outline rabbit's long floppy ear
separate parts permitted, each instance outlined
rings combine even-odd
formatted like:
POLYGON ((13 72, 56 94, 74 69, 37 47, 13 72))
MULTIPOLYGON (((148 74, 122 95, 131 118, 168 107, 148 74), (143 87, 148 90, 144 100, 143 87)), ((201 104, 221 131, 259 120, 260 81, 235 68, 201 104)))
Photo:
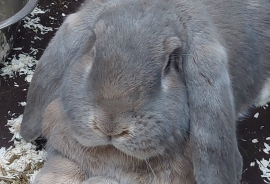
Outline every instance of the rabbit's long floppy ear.
POLYGON ((199 34, 195 33, 188 47, 186 56, 183 65, 188 94, 188 98, 190 111, 190 143, 195 177, 198 184, 234 184, 237 182, 236 175, 235 155, 238 150, 236 137, 234 100, 228 69, 228 60, 225 48, 216 39, 209 35, 199 34))
POLYGON ((20 131, 21 134, 24 139, 30 141, 34 140, 42 134, 42 119, 44 111, 48 104, 59 96, 59 88, 62 84, 63 76, 69 66, 72 66, 75 61, 76 63, 76 58, 80 57, 80 50, 84 49, 84 47, 89 47, 94 45, 95 39, 95 35, 88 24, 83 23, 81 15, 80 16, 80 12, 69 15, 57 32, 44 52, 38 63, 31 82, 28 92, 27 99, 27 104, 24 113, 20 131))

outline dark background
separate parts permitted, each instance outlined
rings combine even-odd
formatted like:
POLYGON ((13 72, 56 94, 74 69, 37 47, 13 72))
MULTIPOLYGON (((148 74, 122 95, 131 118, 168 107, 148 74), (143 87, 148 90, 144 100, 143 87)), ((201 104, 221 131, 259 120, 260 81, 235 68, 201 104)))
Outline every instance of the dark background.
MULTIPOLYGON (((264 143, 270 144, 270 140, 265 139, 270 136, 270 108, 264 107, 265 108, 251 109, 247 118, 238 122, 238 130, 239 148, 244 158, 243 179, 243 184, 261 184, 265 183, 261 177, 262 173, 255 160, 261 160, 262 158, 269 160, 270 156, 263 152, 264 147, 264 143), (259 143, 252 143, 252 139, 257 139, 259 143), (258 111, 259 113, 258 118, 253 117, 258 111), (250 166, 251 162, 255 162, 255 166, 250 166)), ((22 52, 26 53, 29 52, 31 47, 38 49, 38 54, 36 55, 36 59, 40 59, 39 58, 57 29, 63 21, 65 17, 62 13, 66 15, 76 11, 76 10, 81 4, 82 0, 71 0, 67 1, 55 0, 54 1, 48 0, 40 0, 38 7, 47 12, 40 15, 42 25, 55 28, 54 30, 43 35, 36 33, 29 29, 23 27, 23 24, 20 26, 17 39, 13 48, 22 47, 22 51, 12 51, 11 56, 20 54, 22 52), (35 35, 44 38, 41 40, 35 40, 33 39, 35 35), (54 19, 49 18, 51 15, 54 19)), ((0 89, 0 147, 8 147, 12 145, 12 142, 9 142, 12 136, 9 132, 8 127, 5 126, 9 118, 15 117, 23 113, 24 107, 17 104, 20 102, 25 102, 27 91, 22 91, 28 88, 28 83, 23 79, 26 76, 18 75, 13 79, 0 77, 1 86, 0 89), (19 86, 18 88, 13 85, 15 81, 19 86)))

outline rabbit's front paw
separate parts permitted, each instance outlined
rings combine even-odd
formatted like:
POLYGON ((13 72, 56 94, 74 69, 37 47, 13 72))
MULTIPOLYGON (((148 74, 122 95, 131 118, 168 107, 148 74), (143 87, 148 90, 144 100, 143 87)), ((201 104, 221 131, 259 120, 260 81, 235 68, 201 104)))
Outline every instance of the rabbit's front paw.
POLYGON ((48 157, 44 166, 41 170, 36 176, 33 182, 33 184, 80 184, 85 178, 84 174, 81 172, 77 164, 70 160, 69 160, 58 153, 53 151, 48 151, 48 157))

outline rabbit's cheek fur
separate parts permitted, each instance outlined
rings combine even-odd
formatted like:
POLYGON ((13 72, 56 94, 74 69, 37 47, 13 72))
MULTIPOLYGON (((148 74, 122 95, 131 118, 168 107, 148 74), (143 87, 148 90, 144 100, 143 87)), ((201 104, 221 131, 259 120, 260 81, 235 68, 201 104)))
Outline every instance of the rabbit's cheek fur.
MULTIPOLYGON (((142 114, 133 119, 131 117, 121 120, 129 123, 128 133, 123 136, 118 136, 112 137, 112 145, 128 155, 133 156, 139 159, 144 159, 156 156, 168 156, 168 150, 175 151, 175 143, 183 143, 188 138, 189 126, 189 114, 187 101, 185 93, 186 93, 185 86, 180 81, 175 78, 176 76, 171 75, 166 77, 166 85, 170 85, 170 90, 166 89, 159 94, 156 100, 152 100, 156 103, 150 103, 148 107, 144 103, 145 109, 141 112, 136 114, 142 114)), ((182 149, 181 146, 177 149, 182 149)))
MULTIPOLYGON (((159 106, 159 100, 155 100, 156 104, 150 104, 148 108, 144 109, 136 118, 132 119, 133 118, 126 119, 126 121, 130 122, 128 134, 112 138, 112 145, 123 152, 127 154, 135 157, 139 159, 143 159, 156 156, 169 156, 166 154, 171 154, 167 150, 175 151, 175 149, 182 149, 181 146, 178 148, 176 148, 175 144, 182 143, 185 141, 188 136, 189 127, 188 122, 188 108, 182 108, 182 106, 186 107, 187 105, 184 97, 181 99, 174 101, 170 101, 169 99, 177 99, 173 94, 168 93, 167 95, 170 96, 164 105, 166 106, 159 106), (149 107, 152 111, 147 111, 149 107), (166 111, 163 111, 165 107, 166 111)), ((166 98, 165 94, 162 99, 166 98)))
POLYGON ((162 130, 158 125, 158 123, 163 123, 161 122, 153 122, 138 120, 134 125, 129 127, 129 133, 123 136, 120 136, 112 137, 112 145, 121 151, 127 154, 128 155, 133 156, 139 159, 145 159, 151 157, 157 156, 158 155, 162 155, 165 149, 165 142, 166 137, 163 136, 162 131, 166 132, 166 130, 162 130))
POLYGON ((88 112, 75 111, 74 113, 78 113, 82 116, 81 117, 73 121, 67 121, 67 126, 69 131, 74 138, 82 145, 86 147, 92 147, 99 146, 108 145, 110 141, 110 137, 109 137, 98 130, 95 129, 95 125, 93 119, 93 117, 91 112, 92 111, 88 112))

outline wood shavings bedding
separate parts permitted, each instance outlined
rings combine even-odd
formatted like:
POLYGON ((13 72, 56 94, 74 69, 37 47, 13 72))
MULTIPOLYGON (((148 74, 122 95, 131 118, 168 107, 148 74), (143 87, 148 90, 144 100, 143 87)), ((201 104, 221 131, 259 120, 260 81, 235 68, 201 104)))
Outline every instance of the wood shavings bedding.
POLYGON ((257 165, 258 163, 259 168, 262 172, 261 178, 262 177, 265 183, 270 183, 270 159, 266 160, 267 159, 261 159, 263 160, 258 161, 260 160, 256 160, 257 165))
MULTIPOLYGON (((264 154, 263 158, 259 159, 255 159, 255 161, 250 163, 250 167, 254 167, 255 165, 259 168, 262 173, 261 176, 264 182, 264 183, 268 183, 270 184, 270 147, 269 143, 265 143, 270 141, 270 137, 266 137, 265 140, 264 139, 262 143, 262 140, 254 139, 250 141, 253 141, 251 142, 256 144, 263 143, 263 147, 262 145, 258 147, 258 151, 264 153, 263 156, 264 154)), ((255 117, 255 115, 260 114, 257 112, 254 116, 254 118, 259 118, 257 117, 259 116, 255 117)), ((264 109, 265 109, 269 106, 267 105, 266 104, 264 109)))
MULTIPOLYGON (((267 159, 266 157, 261 159, 261 160, 256 159, 256 164, 257 162, 258 166, 262 173, 261 176, 263 179, 265 183, 270 183, 270 160, 269 155, 267 159)), ((268 144, 264 142, 263 145, 264 145, 263 152, 267 154, 268 156, 269 154, 270 148, 269 144, 268 144)), ((268 140, 267 137, 266 140, 268 140)))
POLYGON ((24 22, 23 27, 28 28, 32 30, 37 33, 39 32, 39 33, 43 35, 49 32, 49 31, 53 31, 53 29, 52 27, 48 27, 41 24, 40 23, 40 18, 37 16, 40 14, 46 13, 46 11, 39 9, 41 8, 36 7, 30 14, 30 15, 24 18, 23 21, 24 22))
POLYGON ((19 54, 18 57, 14 56, 13 57, 10 62, 6 62, 2 63, 4 66, 1 70, 1 76, 3 76, 11 78, 17 75, 17 74, 22 75, 22 74, 26 75, 25 80, 27 82, 31 82, 32 77, 34 72, 33 69, 33 67, 37 64, 37 60, 33 57, 28 54, 19 54))
MULTIPOLYGON (((34 73, 33 68, 37 63, 37 59, 36 61, 35 56, 38 52, 38 49, 34 48, 31 47, 29 53, 21 53, 17 56, 13 56, 8 60, 11 62, 5 62, 3 63, 4 67, 3 67, 1 72, 1 76, 9 77, 11 78, 15 76, 17 74, 22 75, 20 74, 24 74, 26 75, 25 80, 26 82, 30 82, 34 73)), ((43 35, 49 32, 49 31, 53 31, 53 27, 47 27, 40 24, 40 19, 39 15, 42 14, 46 13, 46 11, 42 10, 38 7, 36 7, 28 16, 23 19, 22 26, 42 35, 43 35)), ((42 39, 36 36, 35 36, 36 39, 42 39)))
POLYGON ((21 137, 19 133, 21 123, 22 119, 22 114, 19 117, 8 120, 7 126, 9 126, 9 129, 13 136, 11 141, 13 141, 15 145, 7 149, 3 146, 0 150, 0 184, 23 184, 32 183, 33 179, 43 165, 44 161, 46 157, 46 150, 37 150, 37 146, 31 143, 24 141, 21 137))

